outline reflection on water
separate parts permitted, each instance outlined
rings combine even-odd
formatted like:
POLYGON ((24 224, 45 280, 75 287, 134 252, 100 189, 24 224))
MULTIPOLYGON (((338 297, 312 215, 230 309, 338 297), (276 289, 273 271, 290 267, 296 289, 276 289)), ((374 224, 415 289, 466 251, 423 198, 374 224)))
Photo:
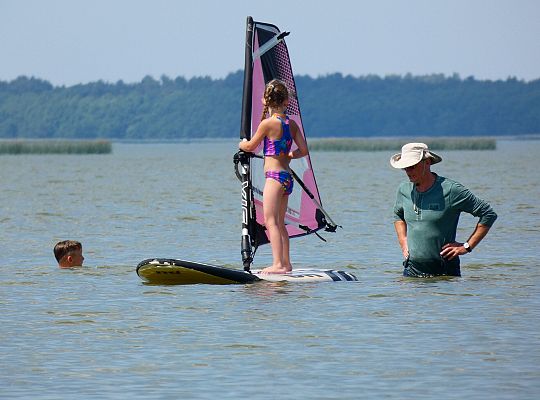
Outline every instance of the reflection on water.
MULTIPOLYGON (((500 218, 479 249, 463 258, 462 278, 417 279, 401 277, 400 255, 392 225, 391 212, 396 189, 405 175, 388 167, 389 153, 313 153, 312 158, 325 208, 343 228, 334 234, 325 234, 328 244, 310 236, 292 242, 293 259, 297 267, 333 267, 348 270, 359 277, 359 282, 310 284, 266 283, 247 285, 154 286, 142 284, 134 269, 140 260, 152 257, 182 258, 239 268, 240 191, 231 163, 235 142, 158 145, 114 145, 113 155, 69 156, 1 156, 0 161, 2 196, 0 282, 0 336, 0 397, 4 398, 248 398, 338 398, 381 397, 406 398, 536 398, 540 391, 540 353, 538 245, 540 236, 539 177, 534 168, 540 142, 499 141, 496 152, 447 152, 435 171, 458 180, 492 203, 500 218), (54 264, 52 249, 56 241, 68 238, 83 241, 86 268, 60 271, 54 264)), ((477 220, 464 215, 457 235, 462 239, 471 233, 477 220)), ((269 248, 260 248, 256 258, 256 268, 271 263, 269 248)))

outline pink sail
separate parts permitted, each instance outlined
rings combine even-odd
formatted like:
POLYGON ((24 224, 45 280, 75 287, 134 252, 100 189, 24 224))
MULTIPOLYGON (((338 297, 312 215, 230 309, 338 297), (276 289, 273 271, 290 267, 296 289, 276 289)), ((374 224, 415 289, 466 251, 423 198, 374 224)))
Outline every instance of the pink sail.
MULTIPOLYGON (((257 22, 253 22, 251 50, 251 136, 255 133, 260 122, 263 110, 262 98, 266 83, 274 79, 279 79, 286 83, 290 92, 289 106, 286 111, 288 116, 298 124, 303 135, 305 136, 297 94, 296 86, 292 70, 287 47, 283 38, 289 33, 283 33, 274 25, 257 22)), ((303 183, 304 187, 296 181, 294 192, 289 196, 288 208, 285 220, 290 238, 313 233, 322 228, 332 231, 335 230, 335 224, 330 224, 325 217, 309 155, 303 158, 292 160, 290 167, 303 183)), ((262 206, 262 195, 265 182, 263 167, 265 161, 260 158, 252 158, 250 174, 257 228, 255 246, 269 242, 266 232, 262 206)), ((256 154, 262 154, 262 145, 256 150, 256 154)), ((293 144, 293 150, 297 147, 293 144)))

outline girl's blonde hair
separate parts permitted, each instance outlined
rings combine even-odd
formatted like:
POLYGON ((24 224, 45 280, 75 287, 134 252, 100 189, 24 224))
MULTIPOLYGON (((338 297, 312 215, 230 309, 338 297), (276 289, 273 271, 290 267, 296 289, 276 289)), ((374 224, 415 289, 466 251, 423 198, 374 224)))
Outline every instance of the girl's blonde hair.
POLYGON ((281 106, 289 97, 289 93, 288 89, 286 85, 282 80, 274 79, 266 85, 263 98, 265 103, 263 111, 261 118, 261 121, 265 119, 268 113, 268 108, 275 108, 281 106))

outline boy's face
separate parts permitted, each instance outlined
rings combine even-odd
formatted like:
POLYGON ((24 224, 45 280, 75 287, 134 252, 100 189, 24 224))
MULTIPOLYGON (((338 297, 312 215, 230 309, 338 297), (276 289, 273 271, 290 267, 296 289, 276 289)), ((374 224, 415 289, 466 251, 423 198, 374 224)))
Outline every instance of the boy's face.
POLYGON ((69 268, 73 267, 82 266, 83 265, 84 257, 82 254, 82 249, 78 250, 71 251, 68 255, 64 256, 65 261, 66 262, 61 264, 63 264, 62 268, 69 268))
POLYGON ((72 255, 73 259, 73 266, 81 266, 83 265, 84 257, 82 253, 82 248, 81 250, 74 251, 72 255))

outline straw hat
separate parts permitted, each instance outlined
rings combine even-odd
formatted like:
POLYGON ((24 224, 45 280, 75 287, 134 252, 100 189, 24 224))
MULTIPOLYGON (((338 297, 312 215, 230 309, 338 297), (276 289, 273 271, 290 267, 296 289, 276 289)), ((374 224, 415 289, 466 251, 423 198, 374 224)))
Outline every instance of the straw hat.
POLYGON ((398 169, 403 169, 415 165, 424 159, 428 158, 432 159, 432 164, 440 163, 443 159, 438 155, 434 153, 429 150, 427 145, 423 143, 408 143, 403 146, 401 153, 396 154, 391 157, 390 162, 391 166, 398 169))

